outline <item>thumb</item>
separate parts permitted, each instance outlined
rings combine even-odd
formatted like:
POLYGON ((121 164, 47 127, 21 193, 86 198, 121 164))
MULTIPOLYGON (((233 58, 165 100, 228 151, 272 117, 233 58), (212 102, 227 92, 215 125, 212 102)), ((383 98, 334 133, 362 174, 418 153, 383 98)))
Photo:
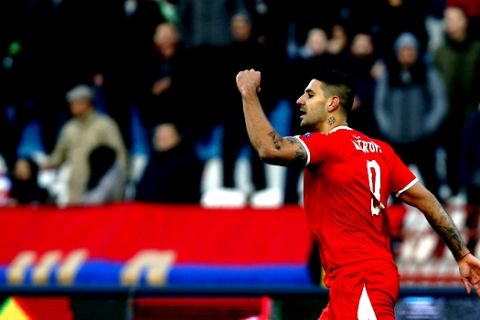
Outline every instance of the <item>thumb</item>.
POLYGON ((466 278, 462 278, 462 281, 466 290, 469 295, 471 291, 470 285, 467 279, 466 278))

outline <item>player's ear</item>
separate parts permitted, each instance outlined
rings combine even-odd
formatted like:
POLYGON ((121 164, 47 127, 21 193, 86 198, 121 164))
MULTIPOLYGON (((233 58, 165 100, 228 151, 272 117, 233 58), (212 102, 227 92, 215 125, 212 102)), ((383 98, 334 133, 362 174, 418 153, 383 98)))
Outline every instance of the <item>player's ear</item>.
POLYGON ((332 112, 339 108, 340 104, 340 98, 337 96, 332 96, 328 98, 328 106, 327 110, 330 112, 332 112))

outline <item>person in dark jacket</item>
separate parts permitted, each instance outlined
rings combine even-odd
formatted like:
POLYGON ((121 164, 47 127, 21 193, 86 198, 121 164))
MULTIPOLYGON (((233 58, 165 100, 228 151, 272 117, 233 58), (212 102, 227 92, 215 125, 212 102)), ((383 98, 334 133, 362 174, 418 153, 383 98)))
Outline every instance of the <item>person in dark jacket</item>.
POLYGON ((39 166, 34 160, 28 157, 20 157, 15 161, 14 171, 10 178, 11 184, 9 204, 14 205, 18 204, 22 205, 29 204, 43 204, 48 202, 50 197, 49 193, 47 189, 39 185, 38 178, 39 166))
POLYGON ((204 163, 199 159, 194 146, 190 141, 186 134, 182 134, 178 127, 173 123, 162 123, 155 128, 153 134, 153 149, 143 174, 137 186, 135 199, 138 201, 161 203, 199 203, 201 194, 201 180, 203 172, 204 163))
POLYGON ((85 204, 99 204, 117 202, 124 200, 127 177, 125 173, 117 163, 117 151, 108 145, 100 145, 91 151, 88 158, 89 162, 89 179, 87 183, 86 191, 82 195, 80 199, 80 203, 85 204))
POLYGON ((442 78, 436 67, 420 55, 419 42, 413 34, 407 32, 400 35, 394 45, 394 49, 396 60, 387 62, 384 72, 376 82, 374 97, 374 113, 382 138, 388 141, 395 149, 401 159, 409 165, 415 165, 428 189, 438 198, 444 201, 440 194, 441 180, 435 164, 437 160, 437 151, 441 143, 438 136, 441 125, 447 114, 448 102, 446 88, 442 78))

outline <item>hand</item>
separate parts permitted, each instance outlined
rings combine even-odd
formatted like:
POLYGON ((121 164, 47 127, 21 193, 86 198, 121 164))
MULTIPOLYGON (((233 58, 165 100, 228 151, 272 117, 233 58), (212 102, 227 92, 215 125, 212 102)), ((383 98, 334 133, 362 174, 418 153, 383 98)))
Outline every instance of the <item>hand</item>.
POLYGON ((154 82, 151 90, 153 95, 159 95, 171 87, 172 79, 169 77, 165 77, 154 82))
POLYGON ((245 70, 238 73, 236 77, 236 81, 238 89, 243 96, 248 94, 260 92, 261 73, 259 71, 255 71, 253 68, 249 70, 245 70))
POLYGON ((459 261, 458 261, 460 276, 461 274, 461 279, 463 283, 468 294, 470 294, 471 290, 471 286, 474 288, 478 296, 480 296, 480 260, 471 254, 468 254, 459 261))
POLYGON ((47 161, 44 161, 39 164, 39 167, 40 171, 44 171, 53 169, 56 168, 47 161))

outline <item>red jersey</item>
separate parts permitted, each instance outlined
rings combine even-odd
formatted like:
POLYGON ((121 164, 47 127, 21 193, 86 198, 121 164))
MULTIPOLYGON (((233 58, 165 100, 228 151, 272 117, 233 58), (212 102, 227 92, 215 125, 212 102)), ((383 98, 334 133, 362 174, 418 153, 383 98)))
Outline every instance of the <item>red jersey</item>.
POLYGON ((310 228, 319 241, 321 262, 326 273, 325 282, 328 287, 331 274, 340 267, 354 267, 377 264, 382 261, 394 264, 390 246, 389 222, 386 210, 388 198, 393 193, 399 194, 417 182, 417 178, 401 160, 389 145, 381 141, 370 138, 362 133, 345 126, 340 126, 327 133, 308 133, 299 137, 307 149, 307 162, 304 172, 304 204, 310 228))

